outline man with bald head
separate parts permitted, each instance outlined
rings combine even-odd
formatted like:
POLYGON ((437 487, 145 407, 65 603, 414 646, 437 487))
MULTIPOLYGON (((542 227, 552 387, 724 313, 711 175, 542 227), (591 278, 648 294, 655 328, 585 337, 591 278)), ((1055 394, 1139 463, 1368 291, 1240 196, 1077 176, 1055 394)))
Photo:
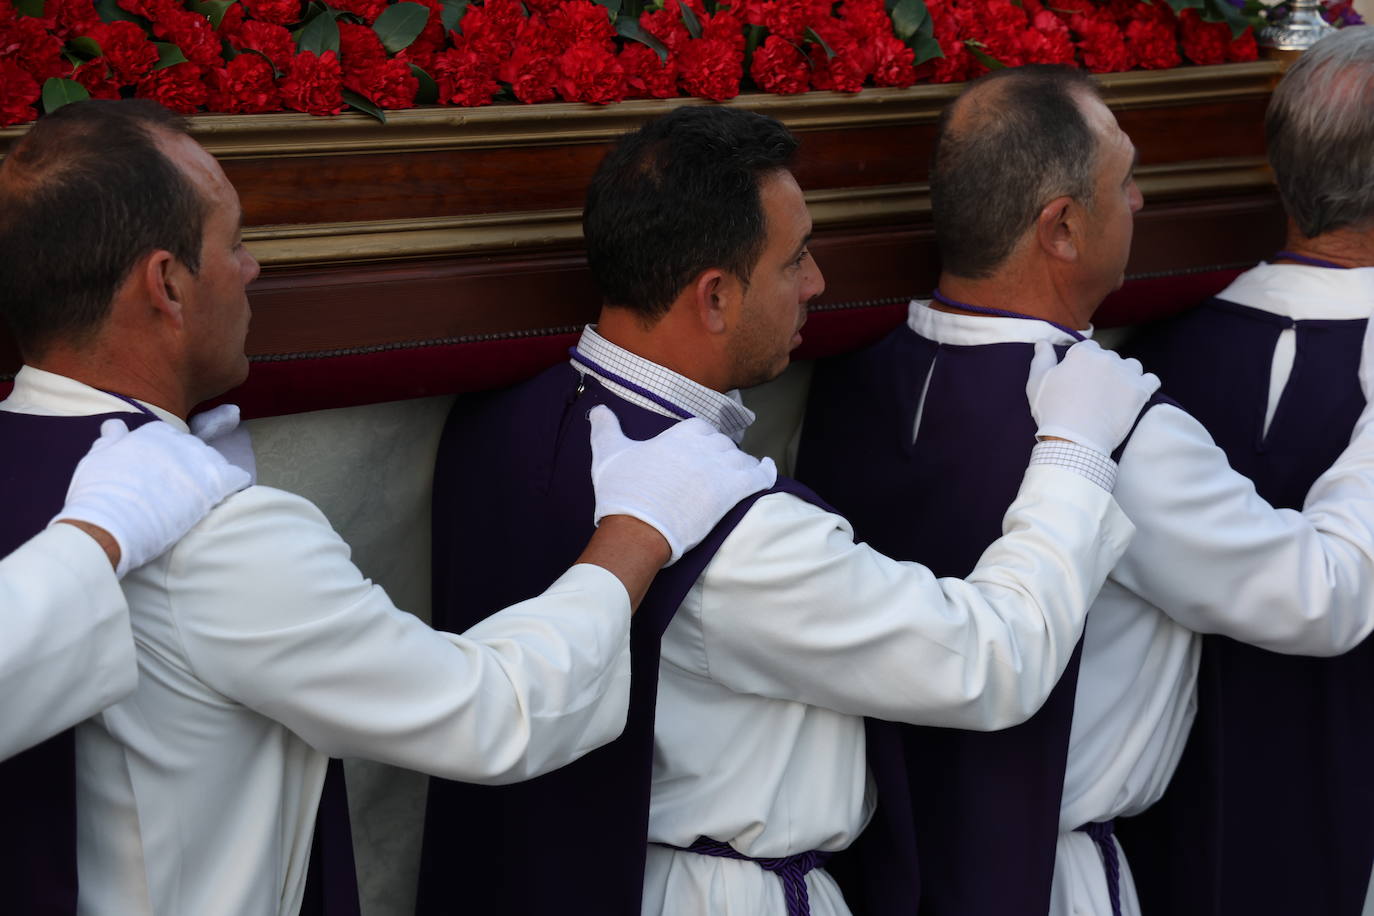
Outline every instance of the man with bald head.
MULTIPOLYGON (((905 738, 923 881, 922 914, 981 916, 1139 913, 1129 867, 1113 834, 1113 819, 1142 811, 1159 798, 1173 773, 1193 718, 1200 632, 1220 633, 1277 651, 1332 655, 1355 646, 1374 626, 1367 598, 1374 580, 1374 411, 1360 414, 1354 439, 1307 495, 1300 512, 1270 507, 1189 414, 1166 401, 1147 408, 1121 452, 1116 496, 1139 530, 1088 613, 1076 683, 1071 672, 1028 726, 995 735, 908 729, 905 738)), ((942 117, 931 176, 935 229, 944 269, 931 299, 912 302, 906 323, 873 348, 817 368, 796 471, 854 521, 857 535, 897 556, 923 556, 945 576, 965 573, 989 543, 1033 438, 1033 425, 1014 382, 1032 359, 1032 343, 1068 346, 1092 333, 1090 319, 1102 297, 1121 284, 1140 196, 1133 177, 1136 152, 1087 75, 1062 68, 1035 66, 999 71, 973 83, 942 117), (864 474, 853 475, 855 455, 862 456, 864 474)), ((1365 392, 1374 389, 1374 360, 1366 340, 1358 377, 1365 392)))
MULTIPOLYGON (((348 817, 327 785, 328 756, 359 756, 461 779, 508 783, 548 772, 613 739, 623 727, 629 693, 629 616, 661 565, 705 536, 726 509, 776 476, 702 423, 684 423, 647 442, 631 442, 594 416, 596 529, 577 546, 557 580, 462 635, 438 633, 400 610, 349 561, 349 549, 309 501, 257 485, 229 496, 173 546, 123 580, 139 675, 132 694, 76 726, 75 732, 3 763, 6 821, 0 866, 6 908, 22 913, 291 915, 306 907, 336 916, 358 911, 346 828, 312 840, 317 815, 348 817), (314 850, 329 881, 307 888, 314 850)), ((249 369, 244 347, 250 312, 245 288, 259 268, 243 244, 239 197, 216 161, 171 113, 147 100, 75 102, 37 121, 0 167, 0 306, 25 358, 10 397, 0 404, 0 474, 6 505, 0 538, 15 547, 58 513, 75 465, 105 422, 171 426, 184 432, 193 407, 243 381, 249 369)))

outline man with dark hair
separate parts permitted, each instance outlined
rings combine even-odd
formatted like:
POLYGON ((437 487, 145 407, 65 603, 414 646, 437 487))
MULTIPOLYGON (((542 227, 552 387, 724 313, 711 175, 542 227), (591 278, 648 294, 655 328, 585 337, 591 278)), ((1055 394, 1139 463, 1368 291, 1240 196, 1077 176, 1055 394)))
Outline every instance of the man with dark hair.
MULTIPOLYGON (((1374 30, 1351 27, 1322 40, 1296 60, 1275 89, 1266 119, 1269 158, 1289 220, 1285 249, 1242 275, 1215 298, 1131 342, 1168 379, 1171 394, 1206 426, 1236 468, 1274 505, 1297 508, 1340 455, 1368 399, 1360 380, 1360 343, 1374 307, 1374 41, 1374 30)), ((1141 899, 1149 911, 1205 915, 1313 913, 1354 916, 1363 912, 1374 856, 1374 731, 1369 728, 1369 697, 1374 695, 1374 641, 1334 659, 1293 657, 1216 635, 1203 639, 1197 722, 1166 798, 1139 823, 1141 899)))
MULTIPOLYGON (((1359 435, 1308 495, 1302 513, 1271 508, 1188 413, 1165 401, 1143 414, 1121 456, 1116 495, 1138 532, 1087 614, 1077 682, 1070 675, 1029 727, 998 735, 910 730, 905 734, 914 818, 926 880, 921 912, 964 916, 1140 913, 1131 877, 1113 833, 1113 818, 1138 813, 1159 799, 1175 767, 1193 717, 1200 632, 1218 632, 1281 651, 1334 655, 1357 644, 1374 626, 1367 596, 1374 587, 1374 435, 1365 432, 1374 413, 1362 417, 1359 435), (998 861, 998 880, 988 880, 989 861, 998 861)), ((796 472, 854 519, 857 534, 900 556, 930 556, 937 572, 957 576, 969 570, 994 536, 1036 427, 1020 399, 1019 380, 1037 345, 1069 346, 1091 333, 1090 318, 1104 295, 1121 284, 1140 196, 1133 177, 1135 150, 1088 78, 1051 66, 1002 70, 972 84, 942 117, 932 172, 932 201, 944 269, 931 301, 912 302, 907 323, 871 349, 816 369, 796 472), (990 193, 1005 197, 1005 226, 992 225, 981 211, 990 193)), ((1365 391, 1374 390, 1374 356, 1356 342, 1349 355, 1365 391)), ((1191 903, 1164 912, 1193 913, 1191 903)))
MULTIPOLYGON (((327 755, 360 756, 456 778, 500 782, 522 780, 562 765, 620 733, 627 704, 629 613, 661 565, 702 538, 728 506, 773 480, 773 469, 740 455, 703 423, 683 424, 650 442, 630 443, 607 416, 596 415, 596 529, 551 588, 461 636, 437 633, 395 607, 348 559, 348 549, 313 504, 285 492, 255 486, 229 497, 165 554, 124 579, 140 674, 134 694, 81 724, 68 736, 5 762, 6 828, 0 860, 7 907, 26 913, 294 914, 302 910, 357 913, 347 830, 324 833, 317 845, 324 882, 306 891, 315 821, 348 816, 326 784, 327 755)), ((0 302, 27 361, 0 410, 0 480, 7 481, 3 550, 23 542, 59 509, 73 467, 107 417, 138 426, 159 419, 183 431, 193 406, 243 381, 249 308, 244 288, 259 268, 242 243, 240 201, 218 164, 174 118, 151 102, 88 102, 69 105, 37 122, 0 167, 0 302)))
MULTIPOLYGON (((846 901, 822 863, 866 829, 875 799, 901 772, 875 723, 865 749, 865 717, 989 729, 1014 724, 1038 707, 1066 664, 1103 569, 1116 561, 1129 534, 1111 505, 1112 451, 1153 389, 1153 379, 1097 348, 1080 348, 1053 370, 1045 360, 1022 386, 1045 435, 1070 439, 1038 445, 1003 531, 967 580, 938 580, 922 565, 892 561, 853 539, 847 522, 792 480, 738 505, 704 543, 655 584, 635 625, 631 713, 624 738, 544 781, 497 792, 432 784, 421 892, 421 912, 445 912, 455 892, 476 910, 526 915, 564 912, 568 900, 595 914, 847 914, 846 901), (474 814, 505 818, 503 836, 453 827, 474 814), (1091 390, 1092 406, 1075 402, 1078 388, 1091 390)), ((584 416, 591 405, 608 404, 636 436, 693 415, 738 438, 753 419, 736 390, 779 375, 799 341, 808 303, 825 285, 807 247, 813 225, 790 165, 796 141, 777 121, 741 109, 683 107, 623 137, 603 161, 591 186, 583 221, 589 260, 606 296, 597 326, 585 329, 568 363, 481 404, 461 404, 450 417, 436 472, 435 549, 471 556, 490 570, 487 601, 546 581, 588 524, 584 416), (500 518, 479 528, 461 523, 454 483, 487 481, 487 496, 461 500, 463 513, 500 518), (474 436, 510 446, 481 455, 456 445, 474 436), (535 510, 545 515, 537 531, 516 520, 535 510), (528 584, 511 581, 516 547, 528 584)), ((916 894, 909 833, 874 824, 886 841, 868 862, 879 875, 849 892, 876 913, 911 913, 916 894)), ((455 599, 475 583, 438 573, 435 618, 460 629, 473 618, 455 599)))

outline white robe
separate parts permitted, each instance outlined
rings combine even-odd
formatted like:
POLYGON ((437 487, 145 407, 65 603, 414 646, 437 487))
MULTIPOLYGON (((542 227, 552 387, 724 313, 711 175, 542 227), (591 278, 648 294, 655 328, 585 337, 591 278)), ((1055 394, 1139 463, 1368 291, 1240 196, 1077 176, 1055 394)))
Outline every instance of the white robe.
POLYGON ((132 692, 137 680, 134 645, 125 599, 106 554, 94 539, 70 525, 55 525, 32 538, 0 561, 0 614, 4 622, 0 637, 0 694, 4 704, 0 719, 0 760, 13 755, 72 726, 132 692))
MULTIPOLYGON (((760 498, 722 545, 664 633, 662 646, 643 913, 670 916, 783 916, 785 905, 780 881, 757 864, 676 851, 704 835, 755 858, 846 848, 866 825, 875 804, 865 757, 863 716, 985 730, 1017 724, 1038 709, 1059 678, 1078 640, 1087 603, 1128 542, 1132 530, 1105 490, 1065 468, 1033 464, 997 541, 967 580, 937 579, 924 566, 892 560, 855 541, 846 520, 785 493, 760 498)), ((737 416, 738 402, 615 348, 588 330, 579 346, 598 363, 678 404, 693 402, 707 419, 737 416)), ((849 912, 835 883, 823 869, 807 874, 812 916, 844 916, 849 912)), ((651 409, 663 409, 602 377, 607 387, 651 409)))
MULTIPOLYGON (((364 757, 449 778, 488 783, 513 782, 553 769, 614 738, 623 727, 628 700, 628 596, 617 578, 599 566, 577 565, 539 597, 508 608, 459 636, 435 632, 399 609, 350 563, 348 548, 309 501, 268 487, 251 487, 226 499, 170 551, 125 579, 140 673, 135 694, 77 727, 78 857, 81 913, 138 916, 294 914, 300 907, 312 833, 328 755, 364 757)), ((122 401, 66 378, 24 368, 4 409, 63 415, 95 414, 128 407, 122 401)))
MULTIPOLYGON (((1087 622, 1066 773, 1051 910, 1052 916, 1111 913, 1101 858, 1093 841, 1076 826, 1140 812, 1160 798, 1177 764, 1195 713, 1195 688, 1200 646, 1196 633, 1219 633, 1276 651, 1312 655, 1335 655, 1358 644, 1374 625, 1366 596, 1374 592, 1374 433, 1362 418, 1366 432, 1312 488, 1304 512, 1273 509, 1256 494, 1252 482, 1235 472, 1200 423, 1172 405, 1160 405, 1144 416, 1121 460, 1114 496, 1138 529, 1135 537, 1094 603, 1087 622)), ((1072 342, 1045 322, 950 314, 913 302, 908 322, 919 335, 945 344, 969 346, 1014 341, 1072 342)), ((1140 912, 1127 861, 1118 847, 1122 868, 1121 896, 1124 916, 1140 912)))

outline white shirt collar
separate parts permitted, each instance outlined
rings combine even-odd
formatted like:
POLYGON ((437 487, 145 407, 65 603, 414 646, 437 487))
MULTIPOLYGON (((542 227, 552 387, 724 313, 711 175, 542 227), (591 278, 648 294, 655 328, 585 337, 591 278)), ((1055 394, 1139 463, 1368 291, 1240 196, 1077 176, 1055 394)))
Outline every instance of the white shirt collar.
MULTIPOLYGON (((1035 343, 1042 340, 1057 345, 1072 345, 1076 341, 1070 334, 1043 320, 965 314, 941 311, 930 307, 930 300, 914 300, 909 304, 908 325, 914 332, 928 340, 945 345, 972 346, 1013 342, 1035 343)), ((1092 338, 1093 330, 1091 326, 1082 333, 1086 337, 1092 338)))
POLYGON ((572 364, 579 372, 592 374, 618 396, 661 415, 680 418, 651 399, 618 383, 598 369, 609 371, 679 407, 690 415, 701 418, 738 443, 756 415, 744 406, 738 390, 722 393, 701 385, 682 375, 635 354, 607 340, 596 332, 593 325, 587 325, 580 338, 576 348, 596 366, 582 364, 574 358, 572 364))
POLYGON ((1298 320, 1344 320, 1368 318, 1374 311, 1374 267, 1356 268, 1344 270, 1296 264, 1273 264, 1262 262, 1235 279, 1217 298, 1298 320))
MULTIPOLYGON (((0 402, 0 410, 17 413, 53 416, 83 416, 105 413, 122 412, 137 413, 135 406, 114 395, 61 375, 25 365, 15 376, 13 391, 8 398, 0 402)), ((155 405, 138 402, 158 417, 182 431, 187 431, 187 424, 179 417, 155 405)))

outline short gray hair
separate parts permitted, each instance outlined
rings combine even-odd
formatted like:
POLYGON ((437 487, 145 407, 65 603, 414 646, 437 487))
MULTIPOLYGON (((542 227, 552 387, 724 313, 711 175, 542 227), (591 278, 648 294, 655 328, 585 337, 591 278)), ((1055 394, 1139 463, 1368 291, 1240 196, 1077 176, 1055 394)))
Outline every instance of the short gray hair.
POLYGON ((1293 64, 1274 91, 1266 117, 1268 155, 1285 208, 1307 239, 1345 227, 1366 228, 1374 224, 1374 27, 1346 27, 1316 43, 1293 64))

